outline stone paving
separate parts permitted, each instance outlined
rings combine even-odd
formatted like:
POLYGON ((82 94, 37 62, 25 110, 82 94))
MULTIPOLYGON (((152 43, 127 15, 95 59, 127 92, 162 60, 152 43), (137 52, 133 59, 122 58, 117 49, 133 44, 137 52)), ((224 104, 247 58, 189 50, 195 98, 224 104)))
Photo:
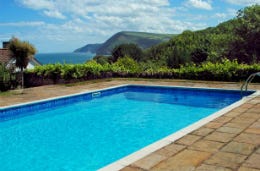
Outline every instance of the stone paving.
MULTIPOLYGON (((144 171, 148 170, 157 171, 166 170, 175 171, 231 171, 235 170, 242 171, 260 171, 260 96, 258 96, 238 107, 187 135, 174 142, 123 168, 121 171, 144 171)), ((115 79, 111 80, 88 82, 72 86, 58 85, 44 86, 26 89, 25 89, 23 94, 11 93, 7 95, 0 95, 0 106, 10 105, 25 102, 58 96, 90 90, 114 86, 124 84, 148 84, 167 85, 199 87, 210 87, 236 89, 240 87, 239 83, 208 82, 179 80, 140 80, 115 79)), ((258 84, 250 86, 250 88, 260 90, 260 85, 258 84)))

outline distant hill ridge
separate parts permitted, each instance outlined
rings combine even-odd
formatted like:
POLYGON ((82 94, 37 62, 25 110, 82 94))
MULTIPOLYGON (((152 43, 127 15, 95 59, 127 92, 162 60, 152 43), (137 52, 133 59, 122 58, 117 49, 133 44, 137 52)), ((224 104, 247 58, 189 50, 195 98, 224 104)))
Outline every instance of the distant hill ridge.
POLYGON ((114 47, 121 44, 125 44, 130 43, 137 44, 140 48, 145 49, 169 40, 176 35, 172 34, 159 34, 143 32, 133 32, 123 31, 118 33, 117 33, 110 38, 105 42, 102 44, 89 44, 75 50, 74 52, 90 52, 95 53, 98 55, 110 55, 114 47))
POLYGON ((96 53, 96 52, 98 49, 102 44, 88 44, 84 46, 73 51, 76 52, 87 52, 96 53))

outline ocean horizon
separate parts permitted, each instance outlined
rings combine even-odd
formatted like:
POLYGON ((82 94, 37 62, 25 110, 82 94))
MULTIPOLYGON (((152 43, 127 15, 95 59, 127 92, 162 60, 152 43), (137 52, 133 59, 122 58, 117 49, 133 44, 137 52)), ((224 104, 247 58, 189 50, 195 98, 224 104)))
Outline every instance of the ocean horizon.
POLYGON ((95 55, 96 54, 90 53, 85 53, 67 52, 60 52, 58 53, 37 53, 35 56, 35 57, 40 63, 44 65, 45 64, 53 64, 58 63, 65 64, 77 64, 84 63, 88 60, 92 59, 95 55))

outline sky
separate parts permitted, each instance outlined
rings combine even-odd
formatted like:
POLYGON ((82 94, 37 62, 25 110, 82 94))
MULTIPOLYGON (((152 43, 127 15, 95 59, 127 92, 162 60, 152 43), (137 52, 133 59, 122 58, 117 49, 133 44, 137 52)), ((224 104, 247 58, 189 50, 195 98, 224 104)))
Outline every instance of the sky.
POLYGON ((238 10, 250 5, 256 4, 260 4, 260 0, 0 0, 0 42, 6 41, 10 40, 13 36, 25 41, 28 41, 34 45, 39 53, 60 52, 70 52, 87 44, 96 43, 102 43, 114 34, 121 31, 135 31, 157 33, 179 34, 185 30, 198 30, 218 25, 219 23, 236 17, 238 10))

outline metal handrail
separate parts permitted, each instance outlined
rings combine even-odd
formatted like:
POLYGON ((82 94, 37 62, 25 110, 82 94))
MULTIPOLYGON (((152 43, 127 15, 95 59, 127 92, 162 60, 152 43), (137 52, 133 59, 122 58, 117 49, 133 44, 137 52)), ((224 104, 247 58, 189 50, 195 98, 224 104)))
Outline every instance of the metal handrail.
POLYGON ((251 81, 256 77, 254 76, 260 76, 260 72, 255 73, 251 74, 243 84, 241 87, 241 94, 242 94, 244 87, 245 89, 246 92, 248 88, 248 84, 252 82, 251 81))

